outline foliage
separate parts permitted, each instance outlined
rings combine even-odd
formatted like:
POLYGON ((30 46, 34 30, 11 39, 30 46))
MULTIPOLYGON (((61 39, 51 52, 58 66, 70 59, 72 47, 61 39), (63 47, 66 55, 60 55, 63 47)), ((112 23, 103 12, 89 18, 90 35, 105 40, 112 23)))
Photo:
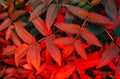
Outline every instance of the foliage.
POLYGON ((3 79, 60 79, 120 79, 120 21, 120 0, 0 0, 0 78, 3 79))

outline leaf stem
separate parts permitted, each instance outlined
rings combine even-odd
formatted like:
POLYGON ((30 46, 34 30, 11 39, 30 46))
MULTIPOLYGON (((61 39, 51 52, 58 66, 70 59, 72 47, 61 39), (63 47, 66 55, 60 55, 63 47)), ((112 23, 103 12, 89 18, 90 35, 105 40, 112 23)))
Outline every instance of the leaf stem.
MULTIPOLYGON (((86 18, 83 23, 81 27, 82 28, 83 28, 87 21, 87 18, 86 18)), ((78 38, 80 34, 81 33, 78 33, 75 38, 78 38)))
POLYGON ((110 34, 108 30, 105 30, 106 32, 113 42, 115 41, 111 34, 110 34))
POLYGON ((87 21, 87 18, 86 18, 83 23, 81 27, 82 28, 83 28, 87 21))

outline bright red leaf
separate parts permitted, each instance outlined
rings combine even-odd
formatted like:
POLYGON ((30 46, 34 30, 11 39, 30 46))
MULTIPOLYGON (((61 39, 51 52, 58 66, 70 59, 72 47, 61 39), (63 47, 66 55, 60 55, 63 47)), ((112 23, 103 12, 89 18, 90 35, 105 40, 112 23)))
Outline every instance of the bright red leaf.
POLYGON ((27 44, 23 44, 21 45, 16 49, 15 54, 15 63, 18 68, 19 63, 21 59, 21 58, 25 56, 29 47, 27 44))
POLYGON ((65 79, 69 77, 76 69, 75 65, 72 63, 70 63, 64 66, 59 69, 58 70, 56 74, 55 79, 65 79))
POLYGON ((33 43, 29 48, 28 52, 27 53, 27 59, 28 63, 29 63, 38 71, 40 71, 40 47, 38 43, 33 43))

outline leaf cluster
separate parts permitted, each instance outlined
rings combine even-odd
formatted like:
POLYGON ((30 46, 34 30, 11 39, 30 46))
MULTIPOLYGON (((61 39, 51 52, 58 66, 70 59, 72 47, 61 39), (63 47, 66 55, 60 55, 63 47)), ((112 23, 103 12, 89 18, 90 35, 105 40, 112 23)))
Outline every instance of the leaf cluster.
POLYGON ((5 79, 13 79, 11 78, 20 79, 120 79, 120 21, 120 0, 5 0, 0 0, 0 78, 5 79))

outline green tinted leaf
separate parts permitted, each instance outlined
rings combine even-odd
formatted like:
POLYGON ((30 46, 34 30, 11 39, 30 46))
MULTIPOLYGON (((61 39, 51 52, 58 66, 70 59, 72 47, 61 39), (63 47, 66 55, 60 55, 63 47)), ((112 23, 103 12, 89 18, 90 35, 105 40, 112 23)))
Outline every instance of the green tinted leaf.
POLYGON ((104 5, 106 13, 107 13, 109 17, 113 20, 116 18, 117 12, 115 1, 116 0, 102 0, 102 4, 104 5))

